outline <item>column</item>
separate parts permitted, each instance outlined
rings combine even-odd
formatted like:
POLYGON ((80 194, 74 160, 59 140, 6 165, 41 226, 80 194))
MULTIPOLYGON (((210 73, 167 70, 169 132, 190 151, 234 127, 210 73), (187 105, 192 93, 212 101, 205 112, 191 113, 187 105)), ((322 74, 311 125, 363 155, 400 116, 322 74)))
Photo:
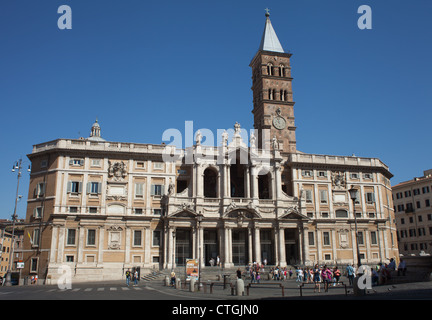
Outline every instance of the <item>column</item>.
POLYGON ((198 247, 199 252, 199 256, 201 261, 200 262, 200 266, 203 267, 205 266, 204 247, 204 229, 201 227, 200 226, 198 230, 199 244, 199 249, 198 247))
POLYGON ((130 262, 130 254, 131 236, 131 229, 128 227, 126 227, 125 238, 125 256, 124 260, 125 264, 131 263, 130 262))
POLYGON ((57 248, 58 240, 59 226, 53 226, 52 237, 52 244, 50 249, 50 253, 49 257, 50 257, 49 263, 55 263, 56 258, 55 253, 57 248))
POLYGON ((274 185, 276 198, 272 198, 275 199, 280 199, 281 193, 282 184, 281 181, 281 165, 278 161, 276 164, 275 162, 274 171, 275 183, 274 185))
POLYGON ((103 259, 104 243, 105 230, 103 226, 99 228, 99 237, 98 256, 97 263, 99 264, 103 263, 103 259))
POLYGON ((226 267, 228 266, 229 258, 229 230, 225 225, 224 232, 224 248, 223 263, 224 267, 226 267))
POLYGON ((248 230, 248 253, 249 263, 253 263, 253 232, 252 228, 249 227, 248 230))
POLYGON ((149 227, 145 227, 144 230, 144 237, 145 241, 144 248, 144 264, 146 265, 150 265, 151 261, 150 250, 151 252, 151 231, 149 227))
POLYGON ((257 169, 255 165, 252 165, 251 168, 251 176, 252 188, 253 196, 252 194, 253 199, 257 199, 257 201, 259 197, 258 188, 258 177, 256 173, 257 169))
POLYGON ((251 197, 250 188, 250 171, 249 166, 246 166, 245 171, 245 198, 249 198, 251 197))
POLYGON ((309 228, 307 227, 303 227, 304 239, 303 244, 304 242, 304 263, 307 264, 309 260, 309 241, 308 236, 309 228))
POLYGON ((258 262, 256 263, 262 262, 261 259, 260 235, 260 230, 256 225, 255 227, 255 237, 254 241, 255 257, 254 261, 258 262))
POLYGON ((286 259, 285 240, 285 228, 281 228, 280 226, 279 231, 279 260, 281 267, 285 267, 287 264, 286 259))

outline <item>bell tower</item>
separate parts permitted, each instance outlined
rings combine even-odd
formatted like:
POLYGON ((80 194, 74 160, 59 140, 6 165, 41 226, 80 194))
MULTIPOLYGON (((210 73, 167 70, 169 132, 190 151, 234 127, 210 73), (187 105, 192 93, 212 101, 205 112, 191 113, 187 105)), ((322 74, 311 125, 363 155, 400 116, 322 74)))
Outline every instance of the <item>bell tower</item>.
POLYGON ((296 153, 296 146, 294 114, 294 105, 292 91, 292 82, 290 62, 291 53, 285 53, 272 26, 269 16, 271 16, 266 8, 266 22, 259 49, 250 64, 252 71, 252 82, 253 100, 254 128, 258 130, 258 147, 261 148, 267 147, 271 148, 271 142, 275 136, 281 152, 292 153, 296 153))

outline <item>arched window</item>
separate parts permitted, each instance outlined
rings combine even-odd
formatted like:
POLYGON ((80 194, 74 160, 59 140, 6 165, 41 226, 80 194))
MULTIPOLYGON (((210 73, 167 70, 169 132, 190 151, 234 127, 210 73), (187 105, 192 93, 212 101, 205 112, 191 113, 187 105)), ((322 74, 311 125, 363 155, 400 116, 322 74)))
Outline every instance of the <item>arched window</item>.
POLYGON ((267 74, 271 76, 273 75, 273 66, 270 62, 268 65, 267 63, 267 74))
POLYGON ((285 67, 282 63, 279 67, 279 75, 282 77, 286 77, 285 71, 285 67))
POLYGON ((259 174, 258 177, 258 191, 259 199, 272 199, 271 180, 271 175, 269 171, 267 174, 259 174))
POLYGON ((206 168, 204 172, 204 197, 215 198, 217 197, 217 179, 218 175, 216 170, 212 168, 206 168))

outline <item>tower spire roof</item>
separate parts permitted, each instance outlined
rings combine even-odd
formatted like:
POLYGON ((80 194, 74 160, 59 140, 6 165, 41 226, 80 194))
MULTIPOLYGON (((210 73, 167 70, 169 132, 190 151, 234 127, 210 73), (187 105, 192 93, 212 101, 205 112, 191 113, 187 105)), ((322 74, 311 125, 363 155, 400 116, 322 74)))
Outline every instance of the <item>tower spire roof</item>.
POLYGON ((265 13, 266 19, 265 26, 260 45, 259 50, 277 52, 284 53, 284 51, 282 47, 274 29, 272 26, 269 16, 270 16, 269 9, 265 9, 266 13, 266 15, 265 13))

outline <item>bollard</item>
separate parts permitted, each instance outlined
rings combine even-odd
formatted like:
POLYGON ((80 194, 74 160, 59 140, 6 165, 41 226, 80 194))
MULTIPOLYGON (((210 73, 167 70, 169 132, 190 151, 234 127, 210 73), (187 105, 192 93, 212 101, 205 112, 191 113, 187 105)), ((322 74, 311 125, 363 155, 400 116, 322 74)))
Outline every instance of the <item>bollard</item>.
POLYGON ((244 283, 243 279, 237 279, 236 284, 236 292, 237 296, 241 296, 244 295, 244 283))
POLYGON ((195 292, 195 278, 191 277, 190 282, 190 292, 195 292))
POLYGON ((165 279, 165 286, 169 286, 170 283, 168 282, 170 281, 168 276, 166 276, 165 279))
POLYGON ((180 278, 176 278, 176 289, 180 289, 181 287, 181 279, 180 278))

